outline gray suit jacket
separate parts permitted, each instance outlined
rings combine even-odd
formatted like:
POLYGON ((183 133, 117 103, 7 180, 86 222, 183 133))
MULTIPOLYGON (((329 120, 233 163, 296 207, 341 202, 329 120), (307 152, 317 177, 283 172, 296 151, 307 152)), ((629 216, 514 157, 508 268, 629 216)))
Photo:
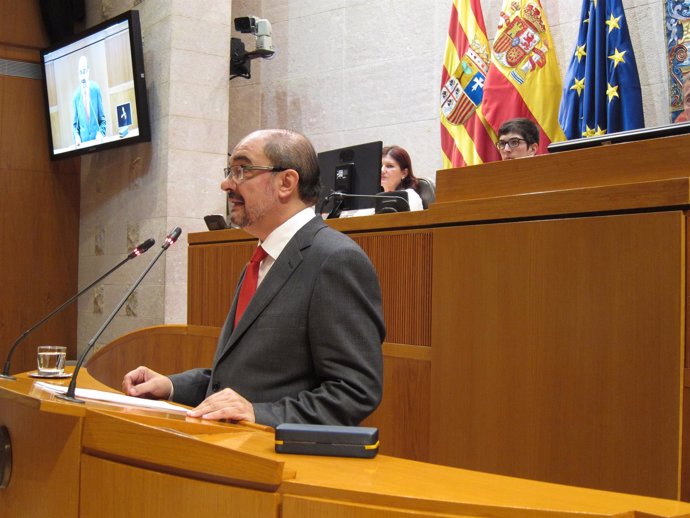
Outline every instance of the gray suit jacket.
POLYGON ((195 369, 171 376, 175 401, 194 407, 209 395, 228 386, 253 403, 256 422, 274 426, 284 422, 303 423, 357 425, 378 406, 382 393, 382 342, 385 336, 380 289, 376 273, 366 254, 348 237, 330 228, 317 216, 295 234, 266 275, 235 330, 233 324, 238 290, 221 333, 211 369, 195 369))

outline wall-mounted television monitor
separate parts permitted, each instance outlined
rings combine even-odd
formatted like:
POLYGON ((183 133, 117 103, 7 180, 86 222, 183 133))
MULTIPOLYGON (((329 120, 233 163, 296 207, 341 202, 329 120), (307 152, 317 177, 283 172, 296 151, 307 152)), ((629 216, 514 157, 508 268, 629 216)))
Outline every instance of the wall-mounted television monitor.
POLYGON ((341 211, 349 211, 370 208, 374 209, 376 202, 376 194, 382 191, 381 182, 381 160, 383 145, 381 141, 376 141, 318 153, 318 159, 322 186, 320 207, 316 207, 318 212, 324 213, 328 212, 329 217, 337 217, 341 211), (344 196, 333 196, 333 193, 339 193, 344 196))
POLYGON ((49 130, 50 158, 61 158, 129 144, 150 141, 150 128, 144 68, 141 31, 138 12, 133 9, 41 52, 45 104, 49 130))

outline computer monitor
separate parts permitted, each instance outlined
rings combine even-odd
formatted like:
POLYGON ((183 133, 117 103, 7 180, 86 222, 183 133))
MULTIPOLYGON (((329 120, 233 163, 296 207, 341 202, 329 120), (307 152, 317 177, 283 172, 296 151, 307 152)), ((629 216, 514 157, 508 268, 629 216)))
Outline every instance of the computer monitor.
POLYGON ((150 141, 150 128, 144 66, 141 29, 138 10, 131 10, 41 52, 45 109, 50 138, 49 143, 51 158, 61 158, 118 146, 150 141))
POLYGON ((383 192, 378 194, 377 196, 375 208, 375 214, 380 214, 404 212, 410 211, 409 196, 407 190, 397 190, 395 191, 383 192))
POLYGON ((657 138, 690 133, 690 122, 684 122, 675 124, 617 132, 609 134, 557 142, 551 143, 548 147, 549 153, 574 150, 590 147, 657 138))
POLYGON ((381 182, 381 160, 383 145, 381 141, 376 141, 322 152, 318 154, 318 158, 322 187, 319 205, 316 210, 321 213, 329 212, 329 217, 337 217, 341 211, 374 208, 376 203, 376 194, 382 191, 381 182), (333 193, 339 193, 343 196, 333 196, 333 193))

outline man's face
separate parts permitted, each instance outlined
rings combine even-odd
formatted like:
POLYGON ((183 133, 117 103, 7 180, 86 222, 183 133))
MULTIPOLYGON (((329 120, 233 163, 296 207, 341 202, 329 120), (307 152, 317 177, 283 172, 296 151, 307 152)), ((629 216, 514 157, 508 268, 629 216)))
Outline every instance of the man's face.
MULTIPOLYGON (((254 235, 260 234, 259 230, 263 230, 267 217, 279 202, 275 181, 275 176, 269 171, 246 171, 243 181, 239 182, 232 178, 226 178, 221 184, 221 189, 227 192, 229 199, 232 203, 230 218, 232 223, 254 235)), ((231 157, 231 166, 239 165, 274 166, 263 152, 264 138, 259 135, 251 135, 239 143, 234 150, 231 157)))
POLYGON ((89 70, 87 62, 84 60, 79 60, 79 82, 82 87, 86 87, 88 83, 89 77, 89 70))
POLYGON ((504 135, 500 136, 497 144, 502 160, 506 160, 519 158, 523 158, 535 155, 538 147, 537 144, 528 145, 524 138, 518 133, 511 132, 504 135))

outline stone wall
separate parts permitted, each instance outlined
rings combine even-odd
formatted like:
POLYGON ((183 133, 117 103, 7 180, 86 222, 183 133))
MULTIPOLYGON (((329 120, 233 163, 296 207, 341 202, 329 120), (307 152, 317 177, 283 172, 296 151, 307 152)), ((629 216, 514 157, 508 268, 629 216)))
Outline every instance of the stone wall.
POLYGON ((228 133, 228 92, 231 6, 228 0, 189 1, 185 0, 105 1, 87 1, 87 27, 132 8, 139 10, 142 27, 147 85, 152 131, 152 142, 88 155, 82 158, 82 189, 79 267, 80 286, 86 285, 121 260, 132 247, 151 236, 158 242, 148 253, 127 264, 79 302, 78 348, 82 349, 160 249, 167 233, 178 225, 184 230, 178 243, 162 256, 98 342, 105 343, 126 332, 149 325, 186 322, 187 248, 186 233, 205 229, 204 214, 225 212, 224 198, 219 188, 226 160, 228 133))
MULTIPOLYGON (((230 85, 230 147, 249 131, 260 127, 285 126, 300 130, 310 137, 319 151, 376 140, 403 146, 410 152, 416 175, 434 177, 441 164, 438 109, 441 71, 452 0, 283 0, 233 0, 233 17, 251 15, 269 19, 272 23, 276 55, 273 59, 256 62, 252 79, 234 79, 230 85)), ((643 90, 646 125, 654 126, 668 123, 668 76, 664 54, 663 2, 656 0, 624 0, 643 90)), ((541 0, 555 42, 560 71, 565 75, 576 41, 582 2, 578 0, 541 0)), ((495 35, 502 0, 481 0, 489 39, 495 35)))

